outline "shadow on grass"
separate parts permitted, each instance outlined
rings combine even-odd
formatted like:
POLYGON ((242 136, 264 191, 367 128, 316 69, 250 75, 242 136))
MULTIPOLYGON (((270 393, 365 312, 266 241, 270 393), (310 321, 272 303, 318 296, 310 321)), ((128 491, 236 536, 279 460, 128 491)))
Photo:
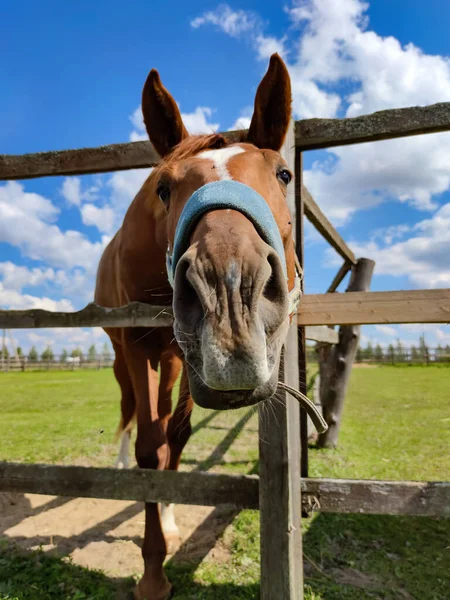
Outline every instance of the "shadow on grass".
POLYGON ((90 570, 72 564, 68 559, 50 555, 41 551, 26 551, 18 548, 13 544, 0 541, 0 600, 89 600, 127 600, 134 585, 134 581, 130 578, 116 579, 105 576, 103 573, 90 570))

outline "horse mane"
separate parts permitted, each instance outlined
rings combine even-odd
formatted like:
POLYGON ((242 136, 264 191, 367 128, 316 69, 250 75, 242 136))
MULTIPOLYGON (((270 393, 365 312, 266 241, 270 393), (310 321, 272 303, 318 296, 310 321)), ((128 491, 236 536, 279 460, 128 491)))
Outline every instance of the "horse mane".
POLYGON ((220 149, 226 147, 232 143, 235 143, 235 140, 231 141, 226 139, 223 135, 216 133, 211 134, 207 134, 191 135, 180 142, 165 159, 164 163, 167 167, 171 163, 179 161, 193 156, 205 150, 216 149, 220 149))

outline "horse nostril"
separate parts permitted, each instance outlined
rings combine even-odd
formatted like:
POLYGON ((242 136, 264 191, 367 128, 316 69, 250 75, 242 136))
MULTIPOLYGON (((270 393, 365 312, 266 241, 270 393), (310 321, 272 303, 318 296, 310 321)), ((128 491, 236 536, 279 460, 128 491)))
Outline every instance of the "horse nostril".
POLYGON ((270 276, 266 282, 263 292, 263 297, 267 300, 274 303, 278 303, 283 301, 285 295, 284 282, 281 276, 282 274, 282 270, 279 258, 275 253, 270 253, 267 259, 271 269, 271 273, 270 276))
POLYGON ((191 259, 187 257, 182 257, 176 269, 175 282, 174 299, 173 306, 175 319, 186 329, 194 330, 203 317, 203 307, 198 293, 190 279, 188 271, 192 266, 191 259))

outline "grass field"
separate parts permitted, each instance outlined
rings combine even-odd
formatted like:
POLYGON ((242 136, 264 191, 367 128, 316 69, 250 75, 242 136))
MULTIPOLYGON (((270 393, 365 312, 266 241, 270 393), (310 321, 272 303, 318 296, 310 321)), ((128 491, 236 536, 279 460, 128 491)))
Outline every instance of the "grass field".
MULTIPOLYGON (((449 411, 450 369, 429 366, 406 368, 387 367, 354 370, 338 449, 334 451, 310 450, 311 476, 385 479, 450 480, 449 411)), ((448 600, 450 593, 450 521, 419 518, 382 517, 363 515, 319 515, 304 521, 304 537, 306 596, 307 600, 394 599, 448 600)), ((54 372, 5 374, 0 377, 0 456, 2 460, 109 466, 113 464, 117 448, 112 442, 118 419, 118 391, 111 370, 98 371, 54 372)), ((259 524, 257 511, 243 511, 237 515, 217 508, 210 519, 219 521, 224 532, 221 544, 227 559, 203 561, 202 557, 187 563, 169 561, 167 567, 178 600, 258 599, 259 563, 259 524)), ((0 543, 0 600, 74 600, 115 598, 118 590, 129 587, 130 583, 79 567, 69 560, 40 552, 25 552, 3 537, 0 543)), ((185 452, 183 468, 239 473, 257 472, 257 417, 253 410, 214 414, 197 408, 194 412, 194 433, 185 452)))

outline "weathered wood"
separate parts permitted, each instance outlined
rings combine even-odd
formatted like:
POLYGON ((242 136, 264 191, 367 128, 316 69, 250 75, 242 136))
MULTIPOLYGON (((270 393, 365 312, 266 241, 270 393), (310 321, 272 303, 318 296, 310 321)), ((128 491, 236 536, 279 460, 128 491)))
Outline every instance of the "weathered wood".
POLYGON ((324 343, 331 344, 336 344, 339 340, 339 336, 338 332, 325 326, 309 326, 305 327, 306 335, 306 340, 324 343))
POLYGON ((310 221, 317 230, 328 242, 344 259, 352 264, 356 264, 356 259, 354 254, 323 213, 312 197, 308 190, 302 185, 302 196, 304 199, 304 212, 309 221, 310 221))
POLYGON ((450 130, 450 103, 441 103, 428 106, 385 110, 353 118, 339 119, 324 119, 320 118, 296 121, 296 145, 302 150, 309 150, 390 139, 409 136, 442 132, 450 130))
MULTIPOLYGON (((295 144, 301 151, 329 147, 446 131, 450 130, 450 103, 441 103, 429 106, 387 110, 359 117, 344 119, 308 119, 295 122, 295 144)), ((0 180, 24 179, 47 176, 68 175, 79 175, 100 172, 115 171, 153 166, 159 159, 149 141, 110 145, 101 147, 47 152, 21 155, 0 155, 0 180)), ((238 141, 246 133, 242 131, 222 132, 227 138, 238 141)))
MULTIPOLYGON (((149 141, 134 142, 106 145, 106 146, 67 150, 42 152, 19 155, 0 155, 0 180, 12 180, 36 178, 49 176, 78 175, 126 170, 153 167, 159 162, 159 156, 149 141)), ((242 135, 241 131, 223 132, 224 136, 233 141, 239 141, 242 135)))
MULTIPOLYGON (((286 600, 301 600, 303 596, 302 543, 301 533, 299 407, 297 401, 285 394, 269 408, 263 404, 259 406, 259 472, 260 476, 261 570, 261 580, 260 595, 261 600, 272 600, 277 597, 286 600)), ((284 349, 283 367, 280 373, 286 383, 294 387, 298 386, 298 353, 297 328, 294 323, 289 329, 284 349)), ((291 125, 283 149, 283 155, 292 172, 295 168, 295 151, 293 126, 291 125)), ((295 190, 291 188, 288 193, 288 204, 291 211, 294 228, 296 223, 295 190)))
MULTIPOLYGON (((137 469, 121 470, 105 468, 0 462, 0 492, 25 493, 135 501, 156 501, 186 504, 211 505, 226 504, 239 508, 259 509, 259 492, 260 479, 256 476, 242 476, 196 472, 177 472, 137 469)), ((302 503, 305 510, 329 513, 403 515, 437 517, 450 517, 450 482, 424 482, 330 479, 315 478, 301 480, 302 503)))
POLYGON ((355 292, 351 294, 325 294, 305 295, 302 300, 297 318, 299 325, 331 325, 424 323, 450 323, 450 289, 434 289, 430 290, 415 290, 388 292, 355 292))
MULTIPOLYGON (((297 317, 298 325, 314 326, 319 325, 413 323, 450 323, 450 289, 434 289, 388 292, 354 292, 351 296, 344 294, 319 294, 303 295, 297 317)), ((66 327, 167 327, 172 325, 172 312, 170 307, 158 307, 140 303, 132 303, 127 306, 111 309, 91 304, 81 311, 65 313, 47 311, 38 309, 24 310, 0 310, 0 328, 14 329, 66 327)), ((306 327, 306 339, 315 340, 316 331, 306 327)))
POLYGON ((10 329, 68 327, 168 327, 173 325, 172 307, 154 306, 137 302, 133 302, 125 306, 116 308, 105 308, 92 303, 81 310, 76 312, 54 312, 37 309, 10 311, 0 310, 0 326, 10 329))
POLYGON ((441 517, 450 518, 450 482, 424 482, 361 480, 329 479, 308 479, 302 481, 302 499, 305 509, 328 513, 366 514, 441 517))
MULTIPOLYGON (((295 166, 296 202, 297 209, 296 218, 296 249, 299 262, 304 272, 304 226, 305 204, 307 199, 304 193, 306 189, 303 184, 303 157, 301 152, 296 149, 297 157, 295 166)), ((301 406, 300 411, 300 473, 302 478, 308 477, 309 465, 308 424, 309 417, 305 409, 301 406)), ((298 334, 298 381, 299 391, 306 396, 307 394, 307 370, 306 347, 306 328, 299 325, 298 334)), ((302 292, 304 295, 304 277, 302 283, 302 292)), ((306 517, 306 513, 302 513, 302 517, 306 517)), ((328 328, 322 328, 324 333, 328 328)))
POLYGON ((140 141, 120 144, 114 144, 98 147, 69 150, 43 152, 20 155, 0 155, 0 180, 11 180, 35 178, 50 176, 90 174, 154 166, 160 158, 149 141, 140 141))
POLYGON ((337 289, 351 268, 353 264, 348 261, 344 261, 344 262, 335 276, 326 293, 334 293, 337 289))
POLYGON ((33 464, 24 464, 0 462, 0 491, 5 492, 32 493, 76 497, 105 498, 110 499, 212 506, 224 504, 239 508, 258 508, 259 503, 258 496, 259 482, 256 476, 242 476, 196 472, 161 471, 142 469, 119 469, 33 464))
MULTIPOLYGON (((324 417, 328 425, 328 430, 318 436, 318 447, 333 448, 337 446, 338 437, 341 424, 344 405, 349 380, 360 338, 360 325, 345 325, 340 327, 339 334, 339 342, 332 346, 320 345, 319 350, 320 397, 324 417)), ((347 292, 351 294, 355 292, 368 292, 370 285, 375 265, 374 261, 362 257, 353 268, 347 292)))
MULTIPOLYGON (((68 313, 47 311, 39 309, 21 310, 0 310, 0 327, 11 329, 44 328, 63 327, 61 328, 79 327, 168 327, 173 325, 172 307, 152 306, 143 303, 135 302, 125 306, 112 309, 101 307, 93 303, 78 312, 68 313)), ((337 334, 325 327, 313 326, 306 328, 306 339, 332 344, 337 342, 337 334)))

